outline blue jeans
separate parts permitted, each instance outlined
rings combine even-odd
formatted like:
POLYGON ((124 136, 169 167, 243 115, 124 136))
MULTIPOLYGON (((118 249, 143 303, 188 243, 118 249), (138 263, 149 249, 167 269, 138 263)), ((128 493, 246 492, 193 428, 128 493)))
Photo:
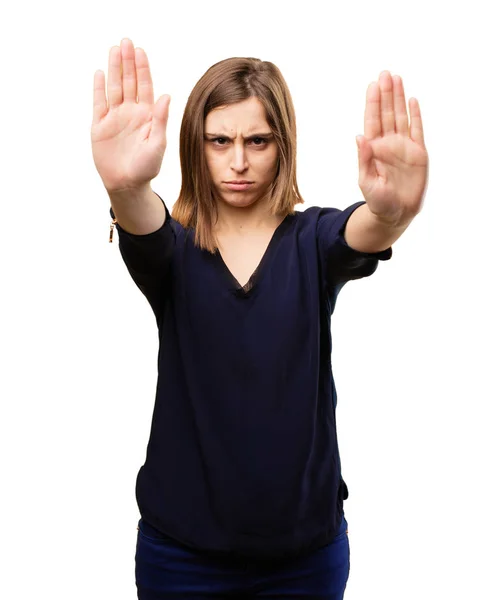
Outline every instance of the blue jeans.
POLYGON ((188 548, 157 531, 140 518, 139 524, 135 560, 135 572, 138 600, 192 600, 197 599, 202 600, 235 598, 245 600, 260 598, 289 599, 342 600, 350 571, 350 548, 348 538, 347 522, 344 518, 338 533, 332 542, 308 555, 279 565, 238 558, 214 558, 188 548))

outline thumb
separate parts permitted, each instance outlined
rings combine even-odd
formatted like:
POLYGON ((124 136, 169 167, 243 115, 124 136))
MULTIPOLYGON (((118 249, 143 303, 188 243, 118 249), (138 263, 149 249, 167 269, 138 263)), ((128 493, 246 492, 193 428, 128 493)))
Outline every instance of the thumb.
POLYGON ((152 113, 152 124, 150 136, 159 140, 166 140, 166 128, 167 124, 171 97, 168 95, 162 95, 154 105, 152 113))
POLYGON ((365 179, 370 169, 371 160, 373 156, 373 152, 370 144, 363 135, 356 135, 356 141, 358 153, 359 175, 359 179, 361 180, 365 179))
POLYGON ((364 136, 358 135, 357 135, 355 139, 356 139, 357 149, 359 152, 360 150, 362 138, 364 136))

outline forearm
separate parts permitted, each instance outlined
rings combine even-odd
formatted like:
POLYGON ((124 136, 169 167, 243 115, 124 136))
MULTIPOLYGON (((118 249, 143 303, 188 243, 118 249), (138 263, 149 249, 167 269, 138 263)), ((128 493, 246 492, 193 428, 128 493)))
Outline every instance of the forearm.
POLYGON ((159 197, 152 191, 150 183, 141 188, 118 191, 109 193, 110 202, 118 224, 127 232, 138 235, 145 235, 153 232, 161 228, 165 221, 166 217, 165 207, 159 197))
POLYGON ((378 217, 371 212, 367 204, 365 204, 354 210, 347 222, 344 234, 345 240, 348 245, 355 250, 367 253, 373 253, 380 252, 389 248, 404 232, 414 218, 403 219, 399 222, 393 223, 383 220, 378 217))

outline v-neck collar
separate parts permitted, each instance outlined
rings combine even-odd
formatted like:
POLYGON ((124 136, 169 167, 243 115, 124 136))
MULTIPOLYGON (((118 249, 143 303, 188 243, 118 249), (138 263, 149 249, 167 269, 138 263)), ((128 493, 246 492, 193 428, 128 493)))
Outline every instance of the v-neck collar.
POLYGON ((246 284, 243 287, 234 276, 226 264, 218 248, 213 256, 215 260, 214 261, 218 268, 220 275, 232 293, 240 297, 246 298, 250 296, 252 292, 256 289, 256 285, 271 255, 273 255, 282 236, 293 220, 296 214, 287 215, 277 227, 274 232, 260 261, 254 272, 252 274, 246 284))

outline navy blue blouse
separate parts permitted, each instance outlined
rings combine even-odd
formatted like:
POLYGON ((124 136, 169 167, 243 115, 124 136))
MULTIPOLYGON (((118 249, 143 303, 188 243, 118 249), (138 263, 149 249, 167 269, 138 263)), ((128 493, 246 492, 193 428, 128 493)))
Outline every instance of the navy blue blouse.
POLYGON ((330 542, 341 524, 347 487, 342 478, 335 419, 336 395, 332 373, 330 321, 338 292, 347 281, 372 275, 380 260, 388 260, 392 254, 391 248, 374 255, 355 251, 346 244, 343 234, 348 217, 364 202, 358 202, 345 210, 313 207, 286 217, 276 230, 259 265, 246 287, 240 286, 219 255, 194 247, 193 231, 185 229, 168 214, 165 224, 158 230, 146 235, 132 235, 116 224, 121 254, 132 278, 153 308, 159 332, 158 380, 153 417, 145 464, 140 469, 136 484, 136 495, 141 517, 155 529, 185 545, 215 555, 232 555, 270 559, 300 555, 330 542))

